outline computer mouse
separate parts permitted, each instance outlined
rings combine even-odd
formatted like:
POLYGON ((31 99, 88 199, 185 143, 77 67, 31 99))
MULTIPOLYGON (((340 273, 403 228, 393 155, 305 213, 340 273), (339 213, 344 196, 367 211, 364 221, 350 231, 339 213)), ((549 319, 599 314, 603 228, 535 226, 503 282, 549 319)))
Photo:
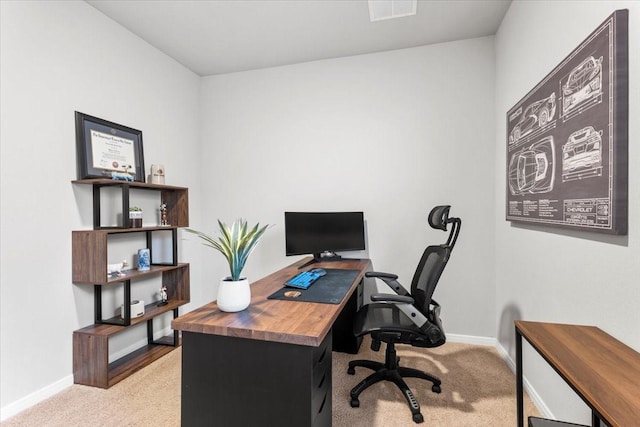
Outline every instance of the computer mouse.
POLYGON ((315 275, 322 276, 326 275, 326 270, 319 268, 316 268, 309 270, 309 272, 315 275))

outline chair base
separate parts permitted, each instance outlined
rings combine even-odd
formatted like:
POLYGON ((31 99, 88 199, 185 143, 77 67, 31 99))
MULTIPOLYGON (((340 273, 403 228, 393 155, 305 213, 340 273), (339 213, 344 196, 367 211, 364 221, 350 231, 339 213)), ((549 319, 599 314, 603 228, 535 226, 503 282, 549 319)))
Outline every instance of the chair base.
POLYGON ((372 385, 384 380, 393 382, 399 388, 406 400, 412 413, 412 418, 415 423, 422 423, 424 419, 420 411, 420 406, 412 392, 403 379, 403 378, 418 378, 427 380, 433 382, 432 391, 436 393, 441 393, 441 380, 434 376, 425 372, 416 369, 398 366, 399 360, 396 354, 394 343, 388 343, 385 354, 385 363, 378 362, 367 360, 356 360, 349 362, 347 373, 354 376, 356 366, 367 368, 373 370, 374 372, 354 387, 350 393, 352 407, 359 407, 359 395, 366 389, 372 385))

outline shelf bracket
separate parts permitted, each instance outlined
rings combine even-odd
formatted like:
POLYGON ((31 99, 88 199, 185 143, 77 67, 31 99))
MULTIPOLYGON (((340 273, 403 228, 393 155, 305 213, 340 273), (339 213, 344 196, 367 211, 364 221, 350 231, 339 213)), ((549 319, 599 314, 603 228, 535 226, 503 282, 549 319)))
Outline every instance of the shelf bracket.
POLYGON ((128 228, 129 226, 128 221, 130 185, 123 183, 115 184, 121 188, 122 196, 122 225, 115 227, 101 227, 101 193, 100 191, 103 185, 97 184, 93 184, 93 224, 94 230, 117 228, 128 228))
MULTIPOLYGON (((162 345, 176 347, 179 345, 179 330, 173 330, 173 337, 171 342, 165 339, 153 340, 153 318, 150 318, 147 322, 147 340, 149 345, 155 344, 156 345, 162 345)), ((173 319, 178 318, 178 307, 177 307, 171 311, 173 311, 173 319)))
POLYGON ((94 284, 94 324, 106 324, 122 326, 129 326, 131 323, 131 281, 125 279, 123 288, 124 298, 123 306, 122 310, 123 312, 121 316, 123 320, 120 322, 103 320, 102 316, 102 285, 94 284))
POLYGON ((146 243, 151 252, 151 265, 165 265, 178 266, 178 244, 177 240, 178 232, 177 228, 172 228, 170 229, 172 235, 171 239, 172 245, 172 259, 170 264, 163 262, 154 262, 153 251, 153 232, 156 231, 169 231, 169 230, 150 230, 146 232, 146 243))

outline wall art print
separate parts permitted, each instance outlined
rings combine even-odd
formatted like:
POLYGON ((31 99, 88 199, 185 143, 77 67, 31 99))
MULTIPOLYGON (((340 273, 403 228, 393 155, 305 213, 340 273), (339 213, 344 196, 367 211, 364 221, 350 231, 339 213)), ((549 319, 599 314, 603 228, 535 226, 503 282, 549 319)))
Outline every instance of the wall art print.
POLYGON ((628 9, 616 11, 610 16, 549 74, 523 98, 507 112, 507 160, 506 220, 531 223, 623 235, 627 233, 628 164, 628 9))

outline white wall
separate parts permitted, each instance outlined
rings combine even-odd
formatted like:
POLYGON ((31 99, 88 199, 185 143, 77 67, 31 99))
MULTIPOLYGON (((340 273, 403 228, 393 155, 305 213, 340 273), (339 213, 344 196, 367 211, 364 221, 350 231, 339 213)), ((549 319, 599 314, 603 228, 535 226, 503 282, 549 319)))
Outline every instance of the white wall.
MULTIPOLYGON (((632 142, 640 127, 632 112, 640 108, 639 84, 630 77, 629 174, 629 237, 615 237, 508 224, 504 219, 505 163, 505 112, 553 68, 616 8, 630 8, 630 76, 638 75, 639 4, 631 2, 513 2, 496 38, 485 38, 199 79, 83 2, 2 2, 1 6, 1 131, 0 280, 1 321, 0 364, 2 419, 29 404, 34 393, 71 384, 71 332, 93 321, 91 288, 71 284, 71 230, 91 228, 90 189, 71 185, 76 168, 73 112, 77 110, 143 130, 146 163, 165 163, 169 183, 190 187, 191 227, 214 232, 216 218, 229 221, 238 216, 273 225, 245 270, 252 280, 293 261, 284 256, 283 210, 364 210, 368 228, 368 253, 378 270, 396 272, 407 286, 424 245, 442 239, 445 234, 428 228, 425 217, 432 205, 446 203, 464 220, 460 240, 437 292, 448 334, 496 337, 513 358, 513 318, 596 325, 639 350, 640 288, 631 279, 639 275, 639 232, 633 226, 640 202, 634 183, 640 178, 632 165, 640 156, 632 142)), ((525 373, 548 411, 569 421, 588 422, 588 411, 538 357, 525 353, 525 373)), ((214 299, 218 278, 227 273, 222 259, 188 236, 181 243, 181 259, 191 262, 192 308, 214 299)))
MULTIPOLYGON (((72 186, 76 168, 73 114, 76 110, 143 130, 146 165, 165 163, 168 183, 190 187, 191 227, 214 231, 216 218, 230 220, 242 215, 253 221, 275 224, 249 262, 246 272, 255 279, 293 261, 284 257, 283 210, 365 210, 368 227, 368 251, 378 269, 397 272, 407 286, 424 245, 445 239, 444 233, 427 228, 426 215, 434 204, 453 204, 452 213, 463 218, 463 230, 455 254, 436 294, 444 307, 443 315, 448 332, 484 337, 493 336, 494 307, 490 303, 478 305, 477 300, 492 301, 494 280, 491 244, 479 252, 477 242, 491 242, 493 231, 493 154, 488 148, 494 135, 494 77, 493 38, 482 39, 200 79, 83 2, 1 2, 2 167, 1 242, 1 400, 3 419, 72 383, 72 331, 93 322, 92 287, 71 284, 71 230, 91 228, 91 187, 72 186), (28 158, 30 170, 22 166, 28 158)), ((191 262, 191 303, 184 311, 214 299, 218 278, 227 273, 222 259, 188 235, 180 244, 181 259, 191 262)), ((132 345, 130 334, 111 340, 115 352, 132 345)))
MULTIPOLYGON (((494 215, 494 68, 493 37, 485 38, 203 78, 201 115, 203 188, 205 214, 197 227, 214 232, 216 217, 229 222, 238 217, 277 225, 269 230, 247 265, 248 278, 255 279, 294 260, 285 258, 283 212, 287 210, 363 210, 367 221, 368 253, 377 270, 399 273, 401 282, 408 287, 422 251, 428 244, 445 242, 447 234, 428 228, 427 213, 437 204, 452 204, 451 213, 462 218, 463 224, 460 239, 434 297, 443 305, 442 315, 447 332, 484 337, 495 336, 493 239, 494 215)), ((214 253, 206 277, 222 277, 226 271, 220 256, 214 253)))
MULTIPOLYGON (((640 161, 640 152, 636 143, 640 133, 637 112, 640 108, 640 85, 636 77, 640 74, 640 3, 611 1, 513 1, 496 37, 496 146, 495 153, 496 175, 495 183, 496 201, 495 229, 496 233, 497 306, 498 338, 501 345, 514 357, 513 322, 514 318, 538 321, 595 325, 637 350, 640 350, 640 287, 637 279, 640 275, 640 231, 636 223, 640 209, 640 196, 636 185, 640 180, 640 172, 636 166, 640 161), (597 234, 529 226, 513 226, 504 219, 506 112, 554 68, 615 10, 629 8, 629 236, 605 236, 597 234)), ((579 423, 590 423, 590 411, 543 361, 525 345, 525 375, 546 406, 545 410, 559 419, 579 423)))
MULTIPOLYGON (((54 392, 72 382, 72 332, 93 322, 92 286, 71 284, 71 230, 91 228, 91 187, 70 184, 76 177, 74 114, 76 110, 142 130, 147 173, 151 163, 165 163, 168 184, 195 187, 190 193, 192 218, 197 221, 201 197, 197 194, 198 121, 199 77, 133 35, 84 2, 1 2, 1 8, 1 184, 1 274, 1 293, 0 393, 3 419, 34 402, 34 393, 54 392)), ((198 267, 192 270, 193 304, 201 306, 198 267)), ((186 247, 179 258, 193 262, 195 258, 186 247)))

